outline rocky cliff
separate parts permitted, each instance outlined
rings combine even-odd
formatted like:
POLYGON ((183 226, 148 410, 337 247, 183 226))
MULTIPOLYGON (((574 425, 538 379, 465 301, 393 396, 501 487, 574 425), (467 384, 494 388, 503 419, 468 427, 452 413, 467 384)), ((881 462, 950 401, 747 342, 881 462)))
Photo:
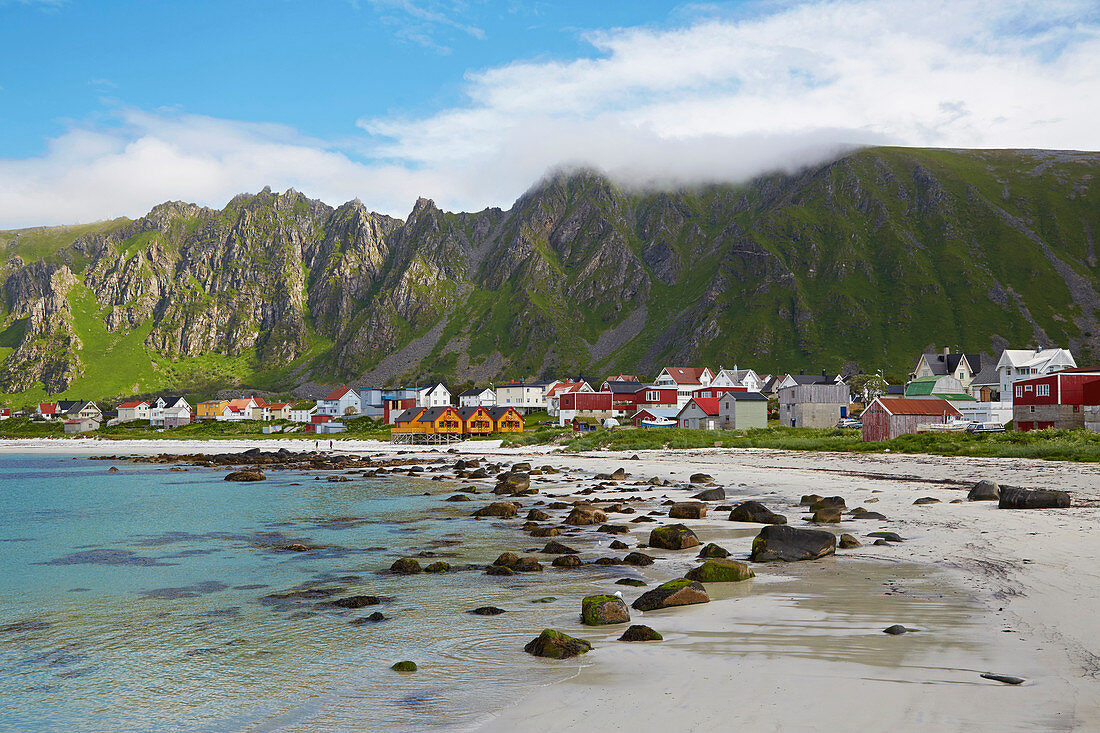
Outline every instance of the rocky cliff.
POLYGON ((469 380, 579 373, 598 378, 611 369, 654 374, 664 362, 751 365, 762 371, 832 368, 846 363, 903 374, 929 341, 989 352, 1005 345, 1070 345, 1083 365, 1099 355, 1096 232, 1100 232, 1100 204, 1091 188, 1100 167, 1100 154, 1044 151, 951 151, 877 148, 794 174, 767 176, 744 185, 652 192, 629 191, 587 170, 547 177, 505 210, 452 214, 421 198, 405 221, 370 212, 358 200, 334 208, 294 191, 237 196, 221 211, 177 202, 161 204, 143 218, 64 233, 43 229, 1 233, 0 391, 32 394, 66 392, 98 397, 200 383, 284 389, 337 381, 469 380))

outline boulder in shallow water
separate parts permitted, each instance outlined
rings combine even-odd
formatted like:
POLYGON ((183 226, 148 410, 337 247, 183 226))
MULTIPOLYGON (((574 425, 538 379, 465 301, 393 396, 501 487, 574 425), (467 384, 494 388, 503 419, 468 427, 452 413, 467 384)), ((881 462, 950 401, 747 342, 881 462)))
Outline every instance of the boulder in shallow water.
POLYGON ((332 605, 343 608, 356 609, 368 606, 380 604, 380 600, 377 596, 367 595, 356 595, 339 599, 332 602, 332 605))
POLYGON ((418 667, 414 662, 406 660, 404 661, 400 661, 392 665, 391 669, 398 672, 409 673, 417 671, 418 667))
POLYGON ((515 571, 510 568, 505 566, 491 565, 486 569, 486 575, 499 576, 511 576, 515 574, 515 571))
POLYGON ((558 541, 549 541, 540 552, 547 554, 553 554, 557 555, 566 554, 578 554, 577 550, 558 541))
POLYGON ((610 474, 610 479, 617 481, 624 481, 627 477, 627 473, 622 467, 618 468, 610 474))
POLYGON ((517 516, 517 510, 516 505, 510 502, 494 502, 474 512, 473 516, 478 517, 512 518, 517 516))
POLYGON ((482 616, 493 616, 505 613, 505 610, 494 606, 482 606, 468 611, 470 614, 482 616))
POLYGON ((814 511, 810 521, 817 523, 841 523, 841 512, 839 508, 835 507, 824 507, 814 511))
POLYGON ((543 567, 536 557, 521 557, 512 569, 517 572, 538 572, 543 570, 543 567))
POLYGON ((391 573, 403 575, 416 574, 423 571, 418 561, 412 558, 401 558, 393 563, 390 568, 391 573))
POLYGON ((502 475, 493 491, 494 494, 514 494, 525 491, 530 488, 530 482, 528 474, 516 472, 510 472, 502 475))
POLYGON ((706 603, 711 601, 704 586, 697 581, 685 579, 677 579, 665 583, 645 593, 633 602, 632 608, 644 612, 676 606, 706 603))
POLYGON ((694 532, 683 524, 675 524, 654 528, 650 534, 648 544, 653 547, 674 550, 686 549, 701 544, 694 532))
POLYGON ((550 515, 543 511, 536 508, 531 508, 526 517, 527 521, 545 521, 550 519, 550 515))
POLYGON ((1003 509, 1030 509, 1053 508, 1068 508, 1071 504, 1070 493, 1063 491, 1031 489, 1026 489, 1008 486, 1001 486, 1000 491, 998 508, 1003 509))
POLYGON ((609 548, 615 550, 628 549, 629 545, 619 540, 615 540, 610 543, 609 548))
POLYGON ((616 584, 628 586, 633 587, 643 587, 648 586, 646 582, 639 579, 633 578, 623 578, 616 581, 616 584))
POLYGON ((706 517, 707 509, 706 504, 699 502, 680 502, 672 505, 669 511, 668 517, 675 519, 701 519, 706 517))
POLYGON ((576 555, 570 555, 560 555, 554 558, 551 564, 555 567, 564 568, 575 568, 583 565, 583 561, 576 555))
POLYGON ((499 566, 513 568, 518 563, 520 558, 516 553, 508 552, 504 552, 499 555, 497 559, 493 563, 494 566, 499 566))
POLYGON ((699 558, 723 558, 728 557, 731 553, 724 548, 714 543, 709 543, 701 549, 698 555, 699 558))
POLYGON ((726 495, 724 490, 721 486, 716 488, 708 489, 694 495, 694 499, 702 501, 721 501, 725 499, 726 495))
POLYGON ((265 475, 262 471, 256 470, 241 470, 228 473, 224 478, 225 481, 242 482, 247 482, 262 481, 266 479, 265 475))
POLYGON ((685 577, 690 580, 698 581, 703 583, 724 582, 737 582, 753 578, 755 574, 746 563, 724 558, 713 558, 707 560, 701 565, 688 571, 685 577))
POLYGON ((629 611, 623 599, 616 596, 599 595, 585 597, 582 602, 581 618, 583 624, 591 626, 606 625, 622 623, 628 623, 630 619, 629 611))
POLYGON ((999 500, 1000 492, 1000 486, 995 482, 987 480, 983 480, 976 483, 970 490, 967 497, 967 501, 995 501, 999 500))
POLYGON ((544 629, 541 634, 524 647, 524 651, 535 656, 557 659, 564 659, 586 653, 591 650, 592 644, 586 640, 576 638, 552 629, 544 629))
POLYGON ((564 521, 565 524, 576 526, 580 526, 605 523, 607 519, 606 514, 600 509, 591 505, 585 504, 580 504, 575 506, 564 521))
POLYGON ((654 558, 641 552, 634 551, 634 552, 629 553, 623 558, 622 563, 628 565, 639 567, 643 567, 651 565, 655 562, 654 558))
POLYGON ((663 637, 660 633, 645 625, 632 625, 617 639, 620 641, 632 642, 649 641, 662 641, 663 637))
POLYGON ((770 525, 763 528, 753 542, 750 559, 755 562, 782 561, 797 561, 817 559, 835 553, 836 537, 832 532, 821 530, 799 529, 785 525, 770 525))
POLYGON ((438 561, 428 565, 424 568, 424 572, 429 573, 444 573, 451 570, 451 566, 449 563, 442 561, 438 561))
POLYGON ((760 502, 754 501, 745 501, 734 507, 729 516, 729 521, 745 522, 767 524, 787 524, 786 517, 770 510, 760 502))

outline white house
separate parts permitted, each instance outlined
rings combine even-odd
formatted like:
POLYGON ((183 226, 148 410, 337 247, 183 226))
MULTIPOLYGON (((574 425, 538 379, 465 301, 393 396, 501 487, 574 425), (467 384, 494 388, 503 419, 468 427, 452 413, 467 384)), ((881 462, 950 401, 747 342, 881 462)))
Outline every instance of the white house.
POLYGON ((497 386, 495 390, 496 396, 496 407, 514 407, 522 414, 537 410, 541 410, 547 407, 545 396, 545 382, 509 382, 497 386))
POLYGON ((677 392, 678 406, 682 408, 692 399, 692 393, 698 389, 710 386, 714 378, 713 372, 707 367, 665 367, 660 373, 654 383, 658 386, 667 387, 676 386, 677 392))
POLYGON ((148 416, 150 426, 163 427, 174 427, 189 424, 192 411, 190 404, 181 396, 167 396, 156 398, 149 407, 148 416))
POLYGON ((812 374, 787 374, 777 380, 771 388, 774 392, 778 394, 779 390, 800 385, 815 384, 844 384, 844 378, 838 374, 836 375, 828 375, 824 369, 820 375, 812 374))
POLYGON ((1073 356, 1067 349, 1055 348, 1028 350, 1004 350, 996 366, 999 378, 1001 399, 1007 401, 1012 399, 1012 385, 1017 381, 1051 374, 1077 366, 1073 356))
POLYGON ((558 417, 560 410, 560 395, 567 393, 577 393, 582 392, 593 393, 595 390, 586 382, 582 381, 578 382, 560 381, 556 381, 547 391, 545 396, 548 414, 552 417, 558 417))
POLYGON ((119 405, 117 409, 119 423, 139 420, 148 420, 150 407, 149 403, 142 401, 130 401, 119 405))
POLYGON ((496 405, 496 392, 490 388, 479 389, 475 388, 462 392, 459 396, 459 407, 491 407, 496 405))
POLYGON ((426 408, 451 406, 451 394, 448 388, 440 382, 435 383, 435 384, 419 389, 417 395, 417 406, 426 408))
POLYGON ((691 398, 688 403, 680 409, 676 417, 679 427, 689 429, 716 430, 719 426, 718 398, 691 398))
POLYGON ((323 400, 318 400, 316 414, 340 417, 347 415, 359 415, 361 406, 361 401, 359 393, 345 386, 332 390, 323 400))
POLYGON ((312 416, 317 412, 317 405, 312 402, 304 402, 294 403, 290 408, 290 421, 297 423, 310 423, 312 416))
POLYGON ((760 392, 764 387, 766 383, 764 378, 751 369, 737 369, 736 364, 733 370, 721 369, 711 382, 710 386, 717 387, 744 387, 750 392, 760 392))

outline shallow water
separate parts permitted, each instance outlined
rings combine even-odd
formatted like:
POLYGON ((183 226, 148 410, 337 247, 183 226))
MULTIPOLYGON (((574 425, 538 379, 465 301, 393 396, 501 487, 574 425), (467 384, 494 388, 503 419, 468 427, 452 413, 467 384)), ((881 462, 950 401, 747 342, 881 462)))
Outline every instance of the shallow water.
POLYGON ((176 473, 163 466, 118 463, 119 473, 108 473, 109 464, 61 456, 0 456, 0 548, 6 560, 0 567, 0 730, 176 731, 385 729, 418 730, 468 727, 527 688, 570 676, 582 661, 549 664, 522 654, 522 646, 544 627, 577 617, 577 598, 633 571, 622 568, 556 571, 500 578, 474 571, 402 577, 380 573, 398 557, 427 551, 455 564, 491 561, 501 550, 543 544, 467 515, 478 503, 442 503, 454 486, 410 477, 362 478, 335 484, 287 471, 271 471, 267 482, 225 483, 221 472, 201 468, 176 473), (383 604, 352 610, 333 607, 328 601, 357 593, 382 596, 383 604), (416 661, 421 671, 411 675, 394 674, 388 666, 401 658, 416 661), (499 605, 509 612, 493 618, 464 613, 483 605, 499 605), (294 542, 319 546, 308 552, 277 551, 276 546, 294 542), (380 610, 388 620, 357 625, 350 622, 380 610), (530 603, 550 595, 561 597, 550 603, 530 603))

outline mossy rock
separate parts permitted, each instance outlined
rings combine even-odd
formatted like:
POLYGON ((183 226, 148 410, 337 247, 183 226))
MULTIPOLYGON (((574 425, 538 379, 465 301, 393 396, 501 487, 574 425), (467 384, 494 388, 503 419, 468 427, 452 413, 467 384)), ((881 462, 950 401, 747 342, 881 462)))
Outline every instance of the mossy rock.
POLYGON ((704 583, 723 582, 739 582, 756 576, 746 563, 722 558, 708 559, 701 565, 691 570, 686 574, 686 578, 704 583))
POLYGON ((390 568, 390 571, 395 574, 406 575, 421 573, 422 569, 418 561, 412 558, 401 558, 393 563, 390 568))
POLYGON ((649 627, 644 625, 631 625, 619 638, 620 641, 634 642, 641 641, 662 641, 663 637, 660 633, 649 627))
POLYGON ((728 550, 714 543, 709 543, 701 549, 698 555, 699 558, 726 558, 731 554, 728 550))
POLYGON ((639 579, 631 578, 623 578, 616 581, 616 584, 621 585, 633 587, 643 587, 648 586, 646 582, 639 579))
POLYGON ((398 672, 409 673, 417 671, 418 667, 414 662, 406 660, 404 661, 400 661, 392 665, 391 669, 398 672))
POLYGON ((710 602, 710 598, 704 586, 697 581, 686 579, 676 579, 662 584, 656 588, 647 592, 634 601, 632 608, 645 612, 664 608, 710 602))
POLYGON ((524 651, 535 656, 557 659, 564 659, 586 653, 591 650, 592 646, 587 640, 576 638, 552 629, 544 629, 541 634, 526 645, 524 651))
POLYGON ((604 595, 596 595, 583 598, 581 616, 583 624, 591 626, 606 625, 622 623, 628 623, 630 619, 629 611, 624 601, 620 597, 604 595))
POLYGON ((447 572, 451 569, 451 565, 449 563, 442 561, 437 561, 423 568, 425 573, 442 573, 447 572))
POLYGON ((700 544, 698 538, 691 529, 682 524, 675 524, 654 528, 650 534, 648 544, 652 547, 674 550, 686 549, 700 544))

